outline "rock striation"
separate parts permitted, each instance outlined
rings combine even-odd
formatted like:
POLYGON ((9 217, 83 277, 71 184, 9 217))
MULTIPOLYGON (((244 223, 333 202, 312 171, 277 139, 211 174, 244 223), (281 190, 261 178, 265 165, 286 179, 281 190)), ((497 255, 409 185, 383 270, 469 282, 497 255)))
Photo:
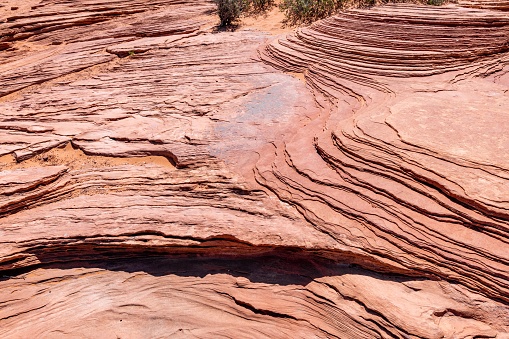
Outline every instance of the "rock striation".
POLYGON ((259 182, 269 187, 283 199, 295 202, 312 223, 344 244, 360 249, 367 255, 387 258, 413 270, 422 270, 452 281, 457 281, 489 296, 508 301, 509 275, 507 241, 507 176, 509 165, 502 151, 509 145, 503 124, 507 116, 507 87, 494 75, 507 72, 507 35, 509 31, 507 16, 453 7, 433 9, 404 6, 389 6, 366 12, 354 11, 322 21, 267 46, 262 52, 262 57, 277 67, 304 74, 326 109, 321 123, 304 128, 296 137, 278 146, 273 160, 257 165, 259 182), (493 35, 487 39, 479 34, 479 29, 493 35), (398 40, 396 32, 406 32, 398 40))
POLYGON ((462 6, 465 7, 475 8, 486 9, 495 10, 508 11, 509 9, 509 3, 506 1, 501 1, 481 0, 461 0, 457 2, 462 6))
POLYGON ((507 113, 509 101, 509 19, 502 2, 471 1, 442 7, 391 5, 365 10, 351 10, 279 37, 260 29, 274 24, 245 25, 233 32, 217 31, 213 3, 205 1, 89 0, 77 3, 61 0, 10 1, 7 8, 0 7, 0 327, 1 338, 51 337, 104 338, 174 337, 373 338, 509 338, 509 171, 507 113))

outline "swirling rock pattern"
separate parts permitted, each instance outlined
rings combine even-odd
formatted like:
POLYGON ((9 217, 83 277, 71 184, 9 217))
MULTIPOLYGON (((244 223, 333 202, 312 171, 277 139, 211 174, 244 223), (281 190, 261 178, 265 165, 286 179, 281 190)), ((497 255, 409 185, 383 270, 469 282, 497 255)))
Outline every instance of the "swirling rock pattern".
POLYGON ((294 201, 313 224, 344 244, 366 251, 366 255, 383 256, 412 269, 428 271, 450 280, 457 281, 489 296, 507 301, 509 296, 507 186, 509 164, 503 151, 509 145, 506 126, 501 122, 507 119, 507 85, 498 77, 506 75, 509 25, 508 17, 497 13, 450 8, 433 9, 402 6, 390 6, 366 12, 354 11, 322 21, 267 46, 262 53, 263 58, 277 67, 304 74, 326 108, 320 130, 312 124, 293 139, 277 146, 274 161, 257 165, 259 181, 274 190, 285 201, 294 201))
POLYGON ((383 256, 412 269, 427 271, 453 281, 457 281, 494 298, 509 300, 508 221, 507 188, 509 163, 503 151, 509 145, 506 126, 501 122, 507 119, 507 85, 497 77, 507 71, 509 21, 507 16, 492 12, 466 10, 454 7, 433 9, 402 6, 389 6, 366 12, 354 11, 319 22, 265 48, 261 57, 280 68, 304 73, 314 91, 323 98, 325 110, 321 125, 327 127, 318 131, 316 124, 302 131, 292 140, 278 146, 270 169, 265 162, 258 167, 259 181, 271 188, 286 200, 295 201, 313 223, 342 243, 361 249, 368 255, 383 256), (311 158, 302 156, 304 143, 311 158), (312 199, 301 199, 308 194, 312 199))
POLYGON ((442 7, 397 5, 349 11, 279 37, 244 27, 234 32, 216 32, 212 3, 205 1, 112 0, 72 2, 60 0, 11 1, 0 9, 0 291, 0 334, 3 338, 52 337, 95 338, 183 337, 400 338, 507 338, 509 313, 508 176, 509 171, 507 115, 509 80, 509 18, 502 9, 475 1, 442 7))

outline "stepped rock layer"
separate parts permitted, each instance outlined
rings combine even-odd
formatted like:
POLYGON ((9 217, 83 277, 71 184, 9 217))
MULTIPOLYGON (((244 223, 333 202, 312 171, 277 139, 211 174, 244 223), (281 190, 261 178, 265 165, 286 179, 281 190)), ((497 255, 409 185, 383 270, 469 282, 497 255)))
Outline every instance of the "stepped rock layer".
POLYGON ((9 0, 0 10, 0 333, 2 338, 48 337, 100 338, 180 337, 371 338, 509 338, 509 172, 507 115, 509 82, 509 15, 478 1, 460 2, 459 6, 429 7, 398 5, 346 12, 280 37, 243 26, 235 32, 217 31, 213 3, 195 0, 71 1, 59 0, 9 0))
POLYGON ((495 0, 497 1, 489 0, 459 0, 458 2, 461 6, 474 8, 487 9, 506 11, 509 11, 509 1, 501 0, 495 0))
POLYGON ((289 71, 302 72, 326 109, 321 122, 302 130, 292 139, 278 145, 273 159, 257 166, 259 180, 286 201, 294 201, 312 223, 342 243, 361 249, 371 256, 383 256, 413 270, 427 271, 448 280, 456 281, 496 299, 509 300, 508 194, 509 162, 505 152, 509 144, 506 125, 508 104, 507 87, 509 18, 504 14, 452 7, 431 9, 411 6, 390 6, 368 11, 353 11, 322 21, 267 46, 262 53, 264 60, 289 71))

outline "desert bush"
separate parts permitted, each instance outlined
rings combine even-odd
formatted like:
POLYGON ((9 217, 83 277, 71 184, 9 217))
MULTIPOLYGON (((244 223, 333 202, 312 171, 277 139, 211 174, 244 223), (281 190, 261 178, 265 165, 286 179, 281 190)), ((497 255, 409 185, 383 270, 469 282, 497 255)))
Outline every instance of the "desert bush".
POLYGON ((215 0, 217 7, 221 27, 229 26, 239 19, 242 14, 246 12, 253 13, 260 13, 266 11, 274 6, 275 3, 274 0, 215 0))
MULTIPOLYGON (((348 7, 367 7, 392 2, 411 2, 438 6, 450 2, 455 2, 455 0, 281 0, 279 5, 280 9, 286 15, 285 23, 289 25, 308 24, 332 15, 348 7)), ((224 27, 231 25, 240 18, 242 14, 257 14, 268 10, 275 5, 275 0, 215 0, 218 7, 218 12, 220 19, 220 26, 224 27)))
POLYGON ((358 8, 369 7, 380 4, 395 2, 406 2, 417 3, 440 6, 449 2, 454 2, 457 0, 281 0, 280 8, 285 14, 285 23, 289 25, 308 24, 332 15, 344 9, 351 7, 358 8))
POLYGON ((280 4, 280 9, 285 13, 286 19, 286 23, 293 25, 301 23, 309 23, 331 15, 337 12, 341 7, 344 1, 338 0, 282 0, 280 4))
POLYGON ((272 8, 275 4, 275 0, 247 0, 247 10, 257 13, 264 12, 272 8))
POLYGON ((215 0, 217 7, 218 13, 220 20, 220 27, 228 26, 238 20, 240 16, 245 9, 245 0, 215 0))

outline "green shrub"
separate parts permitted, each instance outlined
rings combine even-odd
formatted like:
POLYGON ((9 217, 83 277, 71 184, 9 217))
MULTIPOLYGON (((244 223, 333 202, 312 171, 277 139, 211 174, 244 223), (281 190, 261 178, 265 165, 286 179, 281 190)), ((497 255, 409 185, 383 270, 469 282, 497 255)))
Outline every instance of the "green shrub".
POLYGON ((270 9, 275 5, 275 1, 273 0, 247 0, 247 9, 250 11, 257 13, 264 12, 270 9))
POLYGON ((222 27, 229 26, 239 19, 242 14, 246 12, 255 13, 260 13, 268 10, 273 7, 275 3, 274 0, 213 0, 216 2, 218 9, 218 13, 220 20, 220 26, 222 27))
POLYGON ((283 0, 280 4, 280 8, 285 14, 287 23, 292 25, 302 23, 309 23, 334 14, 341 8, 343 1, 339 0, 283 0))
POLYGON ((223 27, 231 25, 237 20, 238 20, 240 16, 245 9, 245 0, 215 0, 218 8, 218 13, 220 20, 220 26, 223 27))
POLYGON ((457 0, 282 0, 280 4, 280 8, 285 14, 285 23, 289 25, 308 24, 332 15, 348 7, 362 8, 363 7, 369 7, 380 4, 395 2, 409 2, 440 6, 449 2, 454 2, 457 0))
MULTIPOLYGON (((455 0, 281 0, 279 7, 281 11, 286 15, 285 23, 291 25, 308 24, 332 15, 347 7, 367 7, 390 2, 414 2, 438 6, 442 5, 448 2, 455 2, 455 0)), ((268 10, 275 5, 275 0, 214 0, 217 4, 221 27, 229 26, 233 24, 245 13, 252 14, 260 13, 268 10)))

